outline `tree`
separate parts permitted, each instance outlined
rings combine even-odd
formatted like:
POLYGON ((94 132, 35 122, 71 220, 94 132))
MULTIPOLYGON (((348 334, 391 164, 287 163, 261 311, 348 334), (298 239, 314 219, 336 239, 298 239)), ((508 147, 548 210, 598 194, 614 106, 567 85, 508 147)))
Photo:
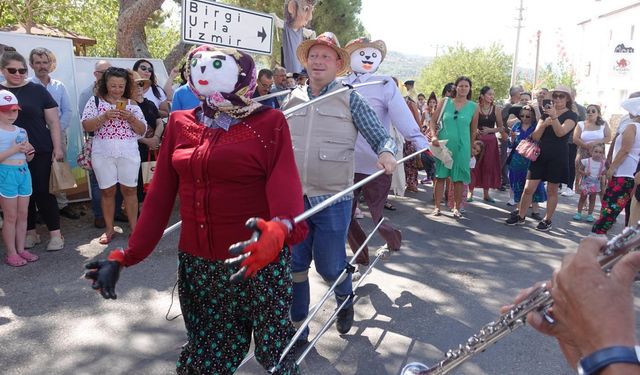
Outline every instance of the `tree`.
POLYGON ((319 34, 326 31, 331 31, 336 35, 342 46, 346 45, 349 41, 365 35, 365 29, 358 17, 361 11, 362 5, 362 0, 322 0, 315 10, 311 28, 319 34))
POLYGON ((525 90, 530 91, 536 88, 546 88, 551 89, 559 85, 563 85, 575 88, 578 83, 575 71, 573 66, 563 61, 560 61, 554 65, 548 63, 540 69, 539 74, 538 81, 534 83, 532 76, 519 75, 518 81, 522 83, 525 90))
POLYGON ((160 10, 164 0, 119 0, 120 5, 117 26, 116 41, 117 43, 118 55, 122 57, 150 57, 145 29, 147 22, 153 13, 160 10))
POLYGON ((486 85, 492 87, 498 97, 507 95, 509 86, 512 57, 504 52, 501 45, 494 44, 487 48, 476 48, 470 50, 461 45, 450 47, 446 53, 437 57, 427 66, 423 69, 416 83, 417 90, 426 93, 433 91, 439 95, 446 83, 452 82, 459 76, 466 76, 471 79, 474 91, 473 95, 475 100, 481 87, 486 85))

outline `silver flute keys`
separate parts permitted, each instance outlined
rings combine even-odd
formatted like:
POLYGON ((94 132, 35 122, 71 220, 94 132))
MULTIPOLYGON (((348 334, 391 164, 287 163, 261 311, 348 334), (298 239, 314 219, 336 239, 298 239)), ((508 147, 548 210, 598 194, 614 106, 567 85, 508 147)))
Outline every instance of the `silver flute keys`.
MULTIPOLYGON (((513 307, 506 313, 502 315, 496 320, 485 325, 475 334, 468 338, 464 344, 459 345, 457 349, 448 350, 445 354, 445 358, 430 368, 421 363, 414 362, 404 366, 401 375, 442 375, 446 374, 489 346, 525 324, 527 313, 535 311, 541 312, 548 322, 553 323, 553 319, 546 312, 553 303, 550 291, 544 283, 533 291, 521 302, 513 307)), ((608 241, 601 251, 599 262, 604 272, 608 272, 624 255, 632 251, 636 251, 640 245, 640 223, 632 227, 625 228, 622 232, 608 241)))

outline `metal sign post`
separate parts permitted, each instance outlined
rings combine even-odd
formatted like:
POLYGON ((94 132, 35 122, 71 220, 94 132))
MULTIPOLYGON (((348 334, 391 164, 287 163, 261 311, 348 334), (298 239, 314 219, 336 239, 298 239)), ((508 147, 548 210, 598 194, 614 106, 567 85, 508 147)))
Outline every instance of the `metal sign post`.
POLYGON ((212 0, 184 0, 182 10, 182 39, 185 43, 196 44, 209 44, 224 47, 234 48, 249 52, 268 55, 272 55, 272 48, 274 21, 273 16, 216 2, 212 0))

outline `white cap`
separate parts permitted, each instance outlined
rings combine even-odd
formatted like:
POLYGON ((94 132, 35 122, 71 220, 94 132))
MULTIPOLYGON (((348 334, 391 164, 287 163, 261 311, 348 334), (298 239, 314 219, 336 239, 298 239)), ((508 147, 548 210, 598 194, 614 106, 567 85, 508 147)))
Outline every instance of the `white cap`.
POLYGON ((15 95, 11 92, 7 90, 0 90, 0 111, 8 111, 16 109, 20 110, 21 109, 18 104, 18 101, 15 95))

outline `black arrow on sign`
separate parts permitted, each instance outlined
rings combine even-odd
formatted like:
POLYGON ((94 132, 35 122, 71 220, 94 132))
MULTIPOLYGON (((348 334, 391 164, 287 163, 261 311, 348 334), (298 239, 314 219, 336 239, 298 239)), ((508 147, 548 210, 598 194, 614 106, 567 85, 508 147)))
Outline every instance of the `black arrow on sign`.
POLYGON ((264 42, 265 38, 266 40, 267 34, 263 26, 262 29, 262 30, 257 32, 257 36, 262 38, 261 42, 264 42))

